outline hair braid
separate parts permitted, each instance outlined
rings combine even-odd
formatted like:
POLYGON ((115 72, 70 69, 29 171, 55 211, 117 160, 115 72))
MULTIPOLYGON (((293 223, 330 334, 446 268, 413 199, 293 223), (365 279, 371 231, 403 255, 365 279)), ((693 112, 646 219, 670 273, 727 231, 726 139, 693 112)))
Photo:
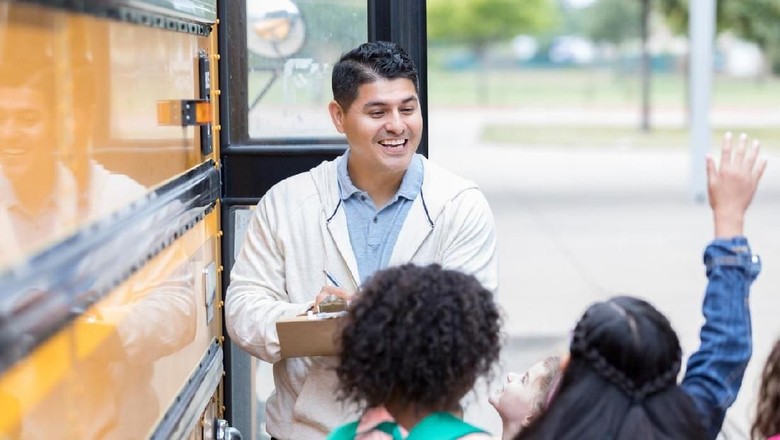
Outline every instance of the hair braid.
POLYGON ((640 401, 667 388, 676 384, 677 375, 680 369, 681 363, 680 358, 682 353, 678 354, 678 359, 674 361, 666 371, 643 383, 638 384, 626 375, 623 371, 616 367, 600 353, 596 347, 592 347, 581 325, 574 330, 570 350, 572 354, 581 356, 599 376, 616 386, 625 394, 633 400, 640 401))

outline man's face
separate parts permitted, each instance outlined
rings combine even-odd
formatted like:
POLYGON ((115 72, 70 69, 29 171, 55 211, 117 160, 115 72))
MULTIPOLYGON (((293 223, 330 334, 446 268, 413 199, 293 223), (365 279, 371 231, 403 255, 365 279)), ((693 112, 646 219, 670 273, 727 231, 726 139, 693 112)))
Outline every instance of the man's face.
POLYGON ((0 87, 0 162, 6 175, 11 178, 16 177, 22 177, 32 169, 38 161, 47 159, 38 156, 52 148, 52 136, 50 112, 46 105, 40 92, 29 88, 16 88, 0 87))
POLYGON ((420 142, 423 126, 418 96, 412 81, 407 79, 380 79, 371 83, 364 84, 359 87, 357 97, 346 112, 335 101, 330 104, 331 117, 338 131, 346 135, 350 148, 349 170, 351 177, 355 174, 362 176, 382 174, 404 174, 420 142))

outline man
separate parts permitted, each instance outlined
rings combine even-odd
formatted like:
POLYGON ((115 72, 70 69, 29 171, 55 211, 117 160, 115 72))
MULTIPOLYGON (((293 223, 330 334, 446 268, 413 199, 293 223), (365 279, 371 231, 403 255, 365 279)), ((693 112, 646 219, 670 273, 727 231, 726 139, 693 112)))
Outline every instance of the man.
POLYGON ((332 71, 333 100, 328 106, 335 128, 346 135, 349 147, 343 156, 276 184, 259 202, 248 227, 246 239, 233 268, 227 294, 226 321, 231 340, 253 355, 274 364, 275 391, 267 402, 267 432, 277 439, 321 438, 332 429, 357 415, 334 398, 337 382, 334 372, 335 357, 281 359, 275 321, 304 313, 331 294, 349 300, 363 282, 379 269, 410 262, 422 265, 433 263, 474 275, 488 289, 495 292, 497 285, 494 220, 486 200, 475 184, 450 173, 416 154, 423 128, 416 68, 407 54, 396 44, 385 42, 367 43, 343 55, 332 71), (328 280, 324 271, 328 271, 340 286, 328 280))

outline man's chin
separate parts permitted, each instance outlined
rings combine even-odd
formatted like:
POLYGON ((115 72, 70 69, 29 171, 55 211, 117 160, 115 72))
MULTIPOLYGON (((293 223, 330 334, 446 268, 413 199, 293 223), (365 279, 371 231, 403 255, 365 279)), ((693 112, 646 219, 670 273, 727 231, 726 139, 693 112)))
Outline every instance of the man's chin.
POLYGON ((12 159, 0 162, 0 167, 2 167, 2 172, 4 176, 10 179, 18 179, 27 177, 34 173, 35 169, 29 161, 25 160, 18 160, 12 159))

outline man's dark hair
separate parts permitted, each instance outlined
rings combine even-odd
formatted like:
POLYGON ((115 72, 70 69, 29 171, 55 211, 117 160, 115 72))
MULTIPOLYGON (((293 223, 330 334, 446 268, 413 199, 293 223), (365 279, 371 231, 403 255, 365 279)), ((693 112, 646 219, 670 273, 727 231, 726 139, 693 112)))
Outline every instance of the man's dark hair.
POLYGON ((517 436, 517 439, 603 439, 621 440, 706 439, 707 434, 692 400, 677 384, 676 380, 681 364, 681 350, 677 336, 667 319, 650 304, 640 299, 622 296, 594 304, 589 307, 576 326, 570 346, 571 357, 562 379, 558 393, 545 413, 517 436))
POLYGON ((491 292, 486 289, 472 276, 436 265, 423 267, 407 264, 378 272, 368 281, 350 308, 348 318, 342 333, 340 363, 337 369, 341 397, 371 407, 382 405, 390 401, 422 411, 452 411, 457 409, 461 398, 469 391, 480 376, 493 374, 493 364, 498 360, 501 343, 500 329, 501 318, 491 292))
POLYGON ((409 79, 414 84, 415 90, 419 94, 418 73, 413 61, 403 49, 395 43, 382 41, 363 43, 358 47, 342 55, 332 72, 332 88, 334 99, 346 112, 357 97, 359 87, 364 84, 373 82, 379 79, 409 79))

